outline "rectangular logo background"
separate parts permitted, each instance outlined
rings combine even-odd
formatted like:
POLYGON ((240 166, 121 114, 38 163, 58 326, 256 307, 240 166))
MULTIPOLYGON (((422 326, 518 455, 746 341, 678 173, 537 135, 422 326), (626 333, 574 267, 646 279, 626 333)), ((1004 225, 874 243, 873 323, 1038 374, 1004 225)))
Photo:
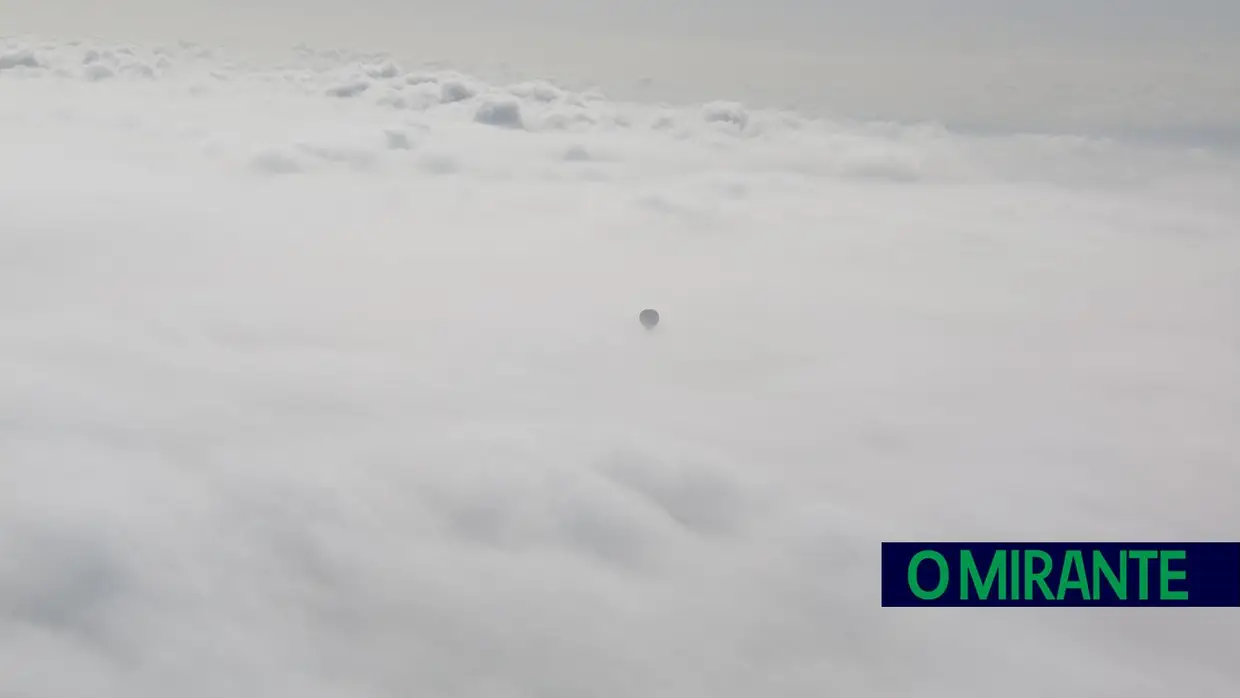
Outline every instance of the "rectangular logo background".
POLYGON ((1240 542, 1215 543, 1211 542, 883 542, 882 547, 882 607, 947 606, 1135 606, 1240 607, 1240 542))

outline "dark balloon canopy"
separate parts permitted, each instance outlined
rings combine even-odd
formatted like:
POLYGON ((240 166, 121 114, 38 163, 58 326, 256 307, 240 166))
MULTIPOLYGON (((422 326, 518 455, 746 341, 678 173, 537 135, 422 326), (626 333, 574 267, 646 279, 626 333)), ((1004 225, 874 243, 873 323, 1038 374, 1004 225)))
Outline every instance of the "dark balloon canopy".
POLYGON ((648 329, 653 329, 658 323, 660 318, 658 311, 651 309, 645 309, 640 314, 639 318, 642 325, 648 329))

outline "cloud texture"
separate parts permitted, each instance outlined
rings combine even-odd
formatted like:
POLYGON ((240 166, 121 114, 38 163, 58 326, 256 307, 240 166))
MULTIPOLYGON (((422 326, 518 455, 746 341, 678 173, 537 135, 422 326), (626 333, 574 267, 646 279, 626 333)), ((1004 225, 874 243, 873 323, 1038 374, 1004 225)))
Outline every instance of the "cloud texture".
POLYGON ((878 543, 885 539, 1228 539, 1240 524, 1240 264, 1238 163, 1227 154, 1063 136, 968 138, 938 126, 831 121, 728 102, 683 105, 627 102, 538 80, 499 85, 440 66, 406 66, 386 55, 302 49, 279 64, 250 64, 200 45, 110 46, 9 39, 0 44, 0 550, 0 696, 437 696, 470 698, 831 696, 1233 695, 1240 628, 1219 611, 904 611, 878 608, 878 543), (659 308, 660 328, 646 333, 636 320, 642 307, 659 308))

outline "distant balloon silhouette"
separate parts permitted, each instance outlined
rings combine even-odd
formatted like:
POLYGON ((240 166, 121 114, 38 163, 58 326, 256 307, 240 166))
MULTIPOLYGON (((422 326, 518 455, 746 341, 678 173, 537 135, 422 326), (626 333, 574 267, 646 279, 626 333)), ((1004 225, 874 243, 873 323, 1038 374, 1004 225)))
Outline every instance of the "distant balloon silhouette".
POLYGON ((648 329, 653 329, 658 323, 660 318, 658 311, 651 309, 645 309, 640 314, 639 318, 642 325, 648 329))

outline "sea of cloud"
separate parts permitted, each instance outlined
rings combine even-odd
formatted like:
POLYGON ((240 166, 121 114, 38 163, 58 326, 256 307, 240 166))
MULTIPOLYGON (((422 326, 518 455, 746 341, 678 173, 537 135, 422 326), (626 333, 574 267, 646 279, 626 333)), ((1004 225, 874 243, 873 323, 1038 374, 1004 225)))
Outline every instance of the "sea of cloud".
POLYGON ((386 56, 299 48, 282 64, 253 65, 197 44, 117 46, 6 38, 0 50, 0 697, 185 696, 529 698, 700 698, 864 696, 1234 696, 1240 627, 1234 614, 1209 610, 881 610, 877 545, 884 539, 1235 539, 1240 519, 1240 162, 1224 153, 1062 136, 966 137, 936 125, 854 123, 731 104, 636 104, 538 81, 493 85, 442 66, 400 66, 386 56), (664 322, 648 333, 636 321, 642 307, 659 308, 664 322))

